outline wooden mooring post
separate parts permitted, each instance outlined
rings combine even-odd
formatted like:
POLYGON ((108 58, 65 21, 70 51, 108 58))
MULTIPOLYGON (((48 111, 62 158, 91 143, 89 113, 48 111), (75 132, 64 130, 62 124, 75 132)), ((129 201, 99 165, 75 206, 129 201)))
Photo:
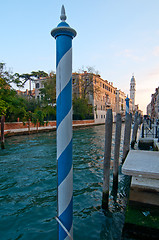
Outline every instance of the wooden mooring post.
POLYGON ((125 124, 124 139, 123 148, 123 152, 122 163, 124 163, 126 157, 129 151, 130 145, 131 128, 132 118, 132 114, 130 113, 131 114, 127 114, 126 117, 125 124))
POLYGON ((5 148, 4 143, 4 126, 5 118, 3 114, 1 117, 1 149, 4 149, 5 148))
POLYGON ((121 127, 122 123, 121 114, 118 113, 116 117, 116 124, 115 141, 114 154, 113 171, 113 193, 116 197, 117 194, 118 188, 118 176, 119 160, 120 145, 121 139, 121 127))
POLYGON ((102 203, 102 207, 105 211, 106 210, 108 209, 109 195, 109 190, 110 172, 110 166, 111 154, 112 136, 112 128, 113 122, 112 113, 112 109, 108 109, 107 112, 105 124, 105 148, 104 155, 103 172, 103 190, 102 203))
POLYGON ((137 134, 138 127, 139 121, 138 116, 139 118, 138 113, 137 111, 135 114, 134 123, 132 135, 131 147, 134 149, 134 146, 136 142, 137 134))
POLYGON ((142 128, 142 138, 144 138, 144 123, 143 121, 142 128))

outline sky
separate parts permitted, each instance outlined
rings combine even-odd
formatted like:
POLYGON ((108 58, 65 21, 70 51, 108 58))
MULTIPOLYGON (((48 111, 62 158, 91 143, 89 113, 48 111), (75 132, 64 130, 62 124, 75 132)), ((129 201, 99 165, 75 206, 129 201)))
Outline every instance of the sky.
POLYGON ((40 70, 47 72, 56 71, 56 40, 50 35, 51 30, 59 24, 60 20, 61 7, 64 3, 67 18, 66 22, 77 31, 77 35, 73 40, 73 72, 77 71, 83 67, 91 66, 98 71, 102 79, 112 82, 114 86, 123 91, 129 95, 130 81, 133 73, 136 80, 136 96, 135 103, 140 105, 138 107, 146 113, 146 106, 151 102, 151 95, 159 85, 159 16, 158 12, 159 6, 159 0, 77 0, 0 0, 0 7, 1 11, 0 18, 0 62, 6 63, 6 67, 14 72, 23 73, 29 73, 40 70))

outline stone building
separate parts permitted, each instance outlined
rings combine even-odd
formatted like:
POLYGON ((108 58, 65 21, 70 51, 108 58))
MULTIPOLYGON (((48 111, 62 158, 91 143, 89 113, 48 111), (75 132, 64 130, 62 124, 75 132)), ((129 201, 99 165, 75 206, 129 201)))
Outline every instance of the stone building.
POLYGON ((153 119, 159 119, 159 87, 155 89, 155 94, 154 92, 151 96, 151 101, 147 106, 147 115, 148 115, 153 119))
POLYGON ((150 102, 147 106, 147 115, 150 116, 151 116, 151 104, 150 102))
POLYGON ((42 97, 40 93, 40 89, 44 88, 44 81, 48 80, 47 79, 46 77, 40 77, 39 79, 35 80, 34 79, 35 87, 35 99, 41 99, 41 97, 42 97))
POLYGON ((151 118, 155 119, 158 118, 159 120, 159 87, 155 89, 155 93, 151 95, 151 118))
POLYGON ((85 71, 86 72, 80 73, 75 73, 72 75, 73 89, 73 95, 77 97, 83 97, 88 99, 90 104, 92 104, 93 108, 94 119, 96 123, 101 123, 105 122, 106 113, 107 109, 111 108, 113 113, 113 117, 116 113, 116 92, 117 88, 114 87, 112 81, 111 83, 106 80, 104 80, 98 75, 89 73, 85 71))
POLYGON ((130 99, 132 99, 132 109, 134 112, 135 108, 135 99, 136 85, 135 77, 133 75, 130 82, 130 99))
POLYGON ((126 96, 124 92, 119 89, 120 90, 116 90, 116 113, 120 113, 121 115, 125 115, 126 107, 126 101, 125 103, 126 96))

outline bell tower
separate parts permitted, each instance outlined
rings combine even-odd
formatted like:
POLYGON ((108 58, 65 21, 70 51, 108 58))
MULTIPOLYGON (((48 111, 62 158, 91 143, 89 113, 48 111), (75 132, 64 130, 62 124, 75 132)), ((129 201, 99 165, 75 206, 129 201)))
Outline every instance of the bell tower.
POLYGON ((132 100, 132 108, 134 111, 135 107, 135 95, 136 87, 136 83, 135 78, 133 73, 130 83, 130 97, 132 100))

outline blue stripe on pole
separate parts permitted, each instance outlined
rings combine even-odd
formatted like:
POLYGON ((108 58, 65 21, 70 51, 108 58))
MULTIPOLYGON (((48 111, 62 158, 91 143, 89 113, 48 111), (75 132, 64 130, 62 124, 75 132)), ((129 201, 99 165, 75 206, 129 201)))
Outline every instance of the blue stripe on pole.
MULTIPOLYGON (((72 226, 73 220, 74 219, 70 218, 70 214, 71 216, 73 212, 73 198, 72 198, 67 208, 63 213, 63 215, 62 213, 60 217, 59 215, 60 222, 61 221, 68 231, 70 231, 70 230, 72 226)), ((59 226, 59 239, 65 239, 67 236, 67 234, 61 226, 59 226)))
POLYGON ((57 116, 57 129, 58 127, 63 119, 64 119, 66 115, 67 115, 71 108, 72 102, 72 77, 69 82, 63 90, 59 95, 57 101, 57 109, 58 107, 57 116), (65 106, 63 107, 60 106, 65 106))
POLYGON ((70 170, 72 166, 72 158, 69 157, 72 156, 72 139, 67 147, 62 153, 58 159, 58 168, 62 169, 61 170, 60 175, 58 177, 58 185, 60 185, 66 177, 70 171, 70 170))
POLYGON ((67 36, 62 35, 58 36, 56 41, 57 43, 57 48, 56 63, 56 68, 61 59, 65 54, 72 46, 72 38, 68 36, 67 36))

